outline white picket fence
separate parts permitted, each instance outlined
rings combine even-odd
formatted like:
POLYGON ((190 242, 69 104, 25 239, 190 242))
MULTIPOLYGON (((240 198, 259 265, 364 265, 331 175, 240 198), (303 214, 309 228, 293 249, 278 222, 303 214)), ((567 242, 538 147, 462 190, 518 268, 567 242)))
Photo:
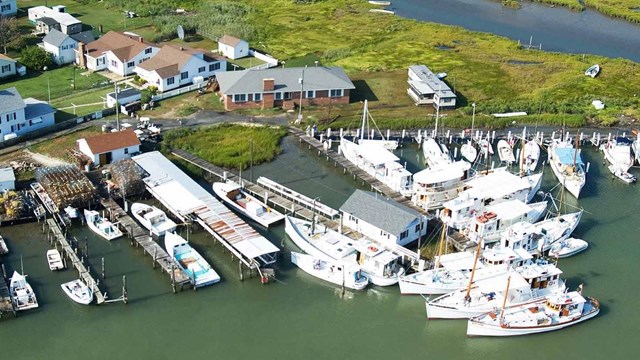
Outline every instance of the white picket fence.
POLYGON ((154 95, 152 98, 153 101, 158 101, 179 95, 206 87, 207 83, 208 82, 204 81, 199 83, 180 88, 165 92, 154 95))

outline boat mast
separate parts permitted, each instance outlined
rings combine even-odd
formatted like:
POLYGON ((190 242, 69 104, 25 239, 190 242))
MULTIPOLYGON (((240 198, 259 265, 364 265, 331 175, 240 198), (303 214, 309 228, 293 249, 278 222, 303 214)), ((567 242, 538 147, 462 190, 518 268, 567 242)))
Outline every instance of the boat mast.
POLYGON ((510 285, 511 276, 510 274, 507 280, 507 284, 505 293, 503 297, 503 302, 500 317, 500 324, 502 324, 504 315, 504 312, 508 296, 508 293, 510 285))
POLYGON ((522 177, 524 174, 524 156, 525 144, 526 130, 526 126, 523 130, 522 138, 521 143, 520 170, 520 176, 522 177))
POLYGON ((438 84, 438 91, 437 96, 438 94, 436 101, 437 101, 436 110, 435 129, 435 134, 434 138, 437 139, 438 135, 438 125, 439 115, 440 97, 440 84, 438 84))
POLYGON ((576 167, 578 148, 578 138, 577 134, 579 133, 576 133, 575 142, 574 156, 573 163, 573 168, 574 172, 575 172, 577 168, 576 167))
POLYGON ((477 262, 478 260, 482 242, 482 239, 479 239, 474 260, 472 271, 469 282, 465 297, 465 300, 468 304, 471 300, 470 293, 473 282, 473 279, 475 274, 477 262))
POLYGON ((364 138, 365 124, 367 117, 368 109, 368 102, 366 98, 364 101, 363 117, 362 121, 362 125, 360 137, 360 140, 363 140, 364 138))
POLYGON ((439 267, 440 265, 441 255, 442 257, 444 243, 445 235, 447 231, 447 224, 443 224, 443 228, 440 240, 438 255, 434 269, 435 267, 436 271, 439 267))

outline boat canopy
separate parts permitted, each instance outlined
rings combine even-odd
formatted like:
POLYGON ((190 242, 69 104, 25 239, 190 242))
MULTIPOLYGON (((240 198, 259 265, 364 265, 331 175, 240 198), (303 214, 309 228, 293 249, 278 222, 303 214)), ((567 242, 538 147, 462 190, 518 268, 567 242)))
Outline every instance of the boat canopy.
POLYGON ((446 168, 433 169, 428 168, 421 171, 413 175, 414 182, 425 184, 435 184, 457 179, 461 179, 464 175, 464 172, 460 168, 456 167, 450 167, 446 168))
POLYGON ((616 143, 618 144, 631 145, 633 141, 625 137, 617 137, 616 139, 616 143))
MULTIPOLYGON (((556 153, 558 158, 561 162, 562 164, 567 165, 572 165, 574 162, 574 155, 576 150, 573 148, 556 148, 556 153)), ((580 151, 578 151, 577 156, 575 156, 576 160, 575 160, 577 165, 584 165, 584 163, 583 163, 580 155, 580 151)))
POLYGON ((357 145, 360 147, 359 155, 369 162, 375 165, 379 165, 384 164, 390 162, 394 162, 399 161, 399 158, 391 152, 383 147, 377 145, 371 144, 365 144, 361 145, 357 145))

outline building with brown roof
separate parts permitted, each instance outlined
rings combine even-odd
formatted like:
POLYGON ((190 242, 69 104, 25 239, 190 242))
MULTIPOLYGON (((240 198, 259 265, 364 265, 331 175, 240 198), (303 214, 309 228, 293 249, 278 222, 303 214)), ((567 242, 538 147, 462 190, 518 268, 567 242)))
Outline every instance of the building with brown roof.
POLYGON ((146 81, 151 85, 157 86, 159 91, 166 91, 197 82, 199 76, 201 80, 209 78, 216 75, 216 73, 226 71, 227 63, 224 59, 204 50, 181 47, 173 45, 164 45, 154 57, 138 65, 133 71, 146 81))
POLYGON ((126 158, 130 158, 131 154, 139 153, 140 149, 140 142, 133 130, 129 129, 127 130, 107 133, 77 140, 78 149, 92 159, 93 163, 97 166, 108 164, 126 158))
POLYGON ((159 47, 155 44, 146 41, 141 37, 132 33, 123 33, 111 31, 89 44, 80 43, 77 48, 76 55, 76 63, 93 71, 108 70, 122 76, 126 76, 132 74, 135 67, 145 61, 155 56, 159 52, 159 47))
POLYGON ((229 35, 223 35, 218 41, 218 49, 221 54, 231 59, 237 59, 245 57, 249 55, 249 44, 245 40, 239 39, 229 35))

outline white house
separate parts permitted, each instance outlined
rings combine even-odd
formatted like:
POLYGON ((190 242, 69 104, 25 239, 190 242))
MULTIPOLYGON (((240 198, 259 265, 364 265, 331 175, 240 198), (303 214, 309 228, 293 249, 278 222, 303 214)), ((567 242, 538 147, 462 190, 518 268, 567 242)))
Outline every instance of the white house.
POLYGON ((48 33, 50 30, 55 28, 65 34, 69 35, 78 33, 82 31, 82 22, 66 12, 66 6, 58 5, 51 8, 44 6, 37 6, 28 9, 28 17, 31 22, 36 25, 36 29, 38 33, 48 33))
POLYGON ((55 121, 54 117, 56 110, 45 102, 31 98, 22 99, 15 87, 0 90, 0 141, 15 137, 45 127, 54 125, 55 121))
POLYGON ((456 95, 446 83, 439 78, 425 65, 414 65, 409 67, 408 74, 408 87, 407 92, 414 101, 416 105, 431 104, 435 107, 441 109, 451 109, 455 108, 456 102, 456 95))
POLYGON ((132 129, 108 133, 77 140, 78 147, 79 151, 87 155, 93 162, 97 166, 108 164, 126 158, 130 158, 132 154, 140 152, 140 141, 132 129))
POLYGON ((205 79, 216 75, 216 73, 226 71, 226 60, 215 57, 214 55, 203 50, 194 49, 169 45, 164 45, 154 57, 138 65, 133 71, 146 81, 150 85, 156 86, 160 92, 166 91, 194 83, 194 78, 199 77, 205 79))
POLYGON ((100 38, 88 44, 79 44, 76 54, 76 63, 93 71, 108 70, 122 76, 131 75, 135 67, 141 63, 155 56, 159 52, 159 47, 153 43, 145 42, 143 38, 137 35, 130 33, 122 33, 111 31, 100 38))
POLYGON ((218 51, 228 58, 233 59, 238 59, 249 55, 249 44, 245 40, 239 39, 229 35, 223 35, 218 42, 218 51))
POLYGON ((17 11, 17 7, 16 0, 0 0, 0 16, 11 16, 16 15, 17 11))
POLYGON ((0 55, 0 78, 3 78, 12 76, 16 75, 16 72, 17 62, 11 58, 5 55, 1 54, 0 55))
POLYGON ((12 167, 8 167, 4 168, 0 168, 0 192, 3 192, 9 190, 14 190, 15 188, 15 176, 14 171, 12 167))
POLYGON ((427 230, 427 218, 418 212, 376 193, 356 190, 345 202, 340 209, 342 216, 343 225, 356 231, 376 241, 389 246, 399 245, 404 246, 418 240, 419 237, 425 235, 427 230))

